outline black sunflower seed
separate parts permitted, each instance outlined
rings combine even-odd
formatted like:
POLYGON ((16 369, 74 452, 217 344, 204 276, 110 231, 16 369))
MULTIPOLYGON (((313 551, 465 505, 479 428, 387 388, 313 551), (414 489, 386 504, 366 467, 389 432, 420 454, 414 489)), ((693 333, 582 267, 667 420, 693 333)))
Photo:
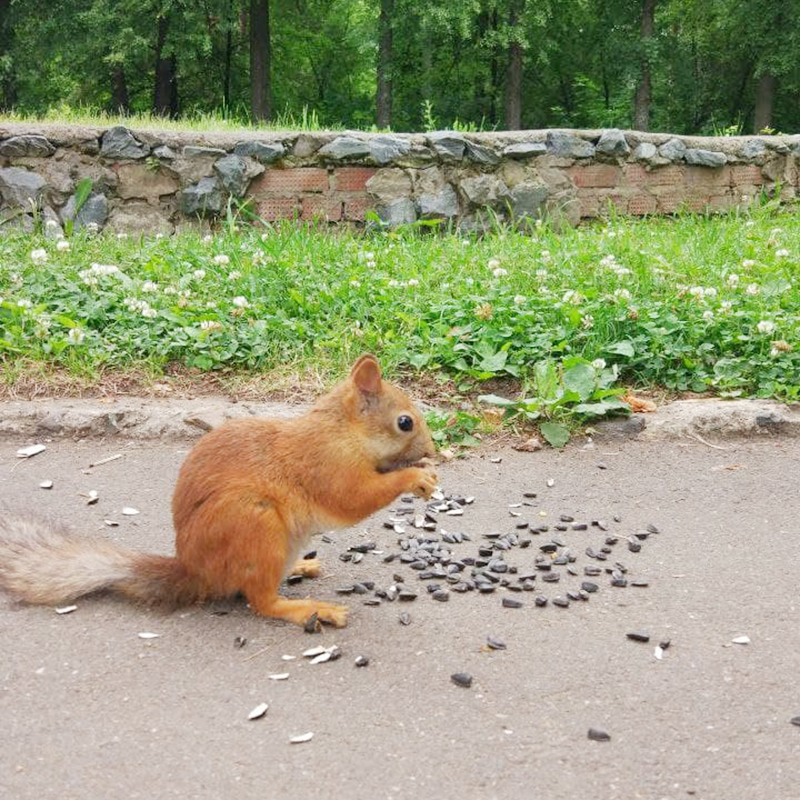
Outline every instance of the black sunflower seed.
POLYGON ((642 632, 630 632, 626 634, 628 639, 639 642, 643 642, 645 643, 650 641, 650 635, 642 632))
POLYGON ((473 678, 470 674, 466 673, 455 673, 451 675, 451 681, 458 686, 465 688, 470 688, 473 682, 473 678))
POLYGON ((610 741, 611 737, 609 733, 605 729, 592 727, 588 729, 588 739, 595 741, 610 741))
POLYGON ((520 608, 524 605, 522 602, 508 597, 503 597, 502 602, 502 606, 506 608, 520 608))

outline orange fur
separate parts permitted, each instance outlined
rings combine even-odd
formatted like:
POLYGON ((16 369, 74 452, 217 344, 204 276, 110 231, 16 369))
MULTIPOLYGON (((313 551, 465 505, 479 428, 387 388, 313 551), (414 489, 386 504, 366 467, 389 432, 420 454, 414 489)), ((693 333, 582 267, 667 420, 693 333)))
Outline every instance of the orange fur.
POLYGON ((28 537, 29 520, 7 516, 0 523, 0 586, 30 602, 56 602, 106 588, 144 602, 178 604, 243 592, 255 613, 303 624, 315 613, 321 621, 340 626, 346 624, 347 608, 308 599, 287 599, 277 593, 286 574, 318 575, 320 562, 297 562, 298 554, 313 534, 358 522, 406 492, 429 498, 437 482, 432 460, 435 450, 424 420, 403 391, 382 380, 377 360, 366 354, 355 363, 349 377, 316 403, 309 413, 288 422, 254 418, 228 422, 205 435, 192 450, 181 467, 172 502, 177 554, 173 558, 123 551, 105 543, 80 542, 42 525, 42 536, 28 537), (403 431, 397 423, 402 414, 413 420, 412 431, 403 431), (51 573, 56 563, 60 576, 57 581, 51 573))

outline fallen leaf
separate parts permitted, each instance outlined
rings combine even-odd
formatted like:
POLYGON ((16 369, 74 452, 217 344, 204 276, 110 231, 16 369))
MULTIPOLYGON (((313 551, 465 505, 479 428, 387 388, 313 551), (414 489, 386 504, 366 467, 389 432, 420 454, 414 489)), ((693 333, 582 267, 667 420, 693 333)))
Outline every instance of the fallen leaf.
POLYGON ((620 400, 628 404, 633 412, 655 412, 657 408, 656 404, 652 401, 645 398, 638 397, 630 393, 621 396, 620 400))

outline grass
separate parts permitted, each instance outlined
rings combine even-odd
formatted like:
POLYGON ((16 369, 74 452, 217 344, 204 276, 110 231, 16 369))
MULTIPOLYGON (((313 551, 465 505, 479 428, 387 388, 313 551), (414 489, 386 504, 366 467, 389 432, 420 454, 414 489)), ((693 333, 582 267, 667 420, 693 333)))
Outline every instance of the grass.
MULTIPOLYGON (((83 387, 110 375, 134 371, 155 381, 173 372, 235 383, 244 374, 259 374, 261 386, 287 386, 286 376, 314 375, 319 387, 342 375, 352 360, 364 351, 377 352, 390 376, 409 376, 468 409, 455 426, 466 443, 476 430, 475 398, 483 395, 487 409, 498 405, 505 416, 561 426, 549 439, 559 441, 570 424, 619 410, 618 394, 626 387, 652 391, 800 399, 800 218, 767 205, 745 214, 639 221, 612 219, 606 224, 558 232, 544 226, 527 235, 502 227, 483 237, 411 229, 365 233, 288 225, 256 230, 229 223, 213 237, 188 233, 161 239, 77 234, 60 243, 43 235, 10 235, 0 241, 0 358, 7 388, 52 369, 83 387)), ((440 428, 452 427, 452 415, 437 421, 440 428)))
POLYGON ((5 111, 0 116, 0 123, 40 123, 70 125, 81 125, 105 128, 118 125, 140 130, 171 131, 246 131, 253 132, 344 130, 339 126, 324 126, 315 112, 304 109, 298 116, 290 112, 278 113, 270 123, 251 124, 245 114, 229 113, 219 110, 210 112, 200 111, 187 113, 176 119, 149 113, 135 113, 128 115, 111 114, 102 110, 64 105, 49 109, 43 114, 5 111))

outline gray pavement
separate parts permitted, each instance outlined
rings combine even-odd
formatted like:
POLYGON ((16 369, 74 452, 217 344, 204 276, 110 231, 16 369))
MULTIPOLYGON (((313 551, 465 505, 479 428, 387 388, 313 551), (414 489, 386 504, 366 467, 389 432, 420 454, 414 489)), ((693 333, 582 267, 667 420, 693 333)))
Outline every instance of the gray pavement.
MULTIPOLYGON (((649 587, 612 588, 602 575, 600 592, 567 608, 534 608, 533 593, 517 593, 522 609, 501 608, 501 595, 453 594, 448 603, 433 602, 413 571, 369 553, 355 566, 337 558, 350 545, 374 539, 384 554, 397 550, 397 534, 382 527, 385 513, 357 528, 332 534, 333 544, 317 541, 326 576, 286 590, 333 600, 335 587, 367 579, 385 588, 397 572, 421 592, 414 603, 364 607, 362 597, 350 596, 351 624, 316 636, 251 615, 242 602, 196 607, 165 616, 109 598, 82 599, 71 615, 0 601, 0 797, 5 800, 174 798, 270 798, 359 800, 539 798, 543 800, 669 798, 796 800, 800 795, 800 729, 789 722, 800 713, 800 630, 798 612, 800 439, 773 438, 712 446, 696 440, 666 443, 618 441, 529 454, 494 448, 440 469, 443 490, 477 497, 464 515, 444 520, 446 530, 469 532, 475 541, 453 546, 459 556, 474 555, 483 532, 512 530, 518 521, 508 513, 526 490, 538 492, 537 505, 516 510, 535 523, 554 523, 562 512, 582 520, 622 518, 611 531, 627 535, 653 522, 660 530, 634 555, 620 542, 613 554, 649 587), (319 644, 340 646, 341 659, 316 666, 299 657, 304 649, 319 644), (469 690, 452 685, 449 675, 464 671, 475 677, 469 690), (264 700, 271 707, 262 719, 248 722, 247 713, 264 700), (611 742, 589 741, 589 726, 606 728, 611 742), (662 661, 654 657, 654 645, 662 638, 672 639, 662 661), (505 651, 486 651, 488 634, 507 643, 505 651), (649 632, 648 645, 627 640, 630 631, 649 632), (310 731, 315 737, 305 744, 289 744, 290 737, 310 731), (360 654, 370 657, 369 667, 356 668, 352 662, 360 654), (402 610, 411 613, 411 625, 397 623, 402 610), (242 650, 234 647, 235 637, 248 638, 242 650), (286 682, 267 676, 288 671, 286 682), (731 644, 745 634, 751 644, 731 644)), ((87 534, 162 553, 171 551, 169 495, 188 442, 131 442, 108 437, 83 442, 53 441, 43 453, 23 462, 14 456, 21 439, 0 440, 0 498, 6 505, 59 516, 87 534), (89 507, 78 493, 99 490, 100 502, 89 507), (88 464, 117 453, 124 457, 91 469, 88 464), (119 515, 123 505, 142 510, 136 518, 119 515), (37 487, 46 478, 55 481, 49 492, 37 487)), ((600 549, 604 534, 591 530, 563 532, 583 571, 586 546, 600 549)), ((507 554, 508 563, 531 568, 544 533, 507 554)), ((559 585, 536 582, 550 598, 583 580, 565 575, 559 585)))

